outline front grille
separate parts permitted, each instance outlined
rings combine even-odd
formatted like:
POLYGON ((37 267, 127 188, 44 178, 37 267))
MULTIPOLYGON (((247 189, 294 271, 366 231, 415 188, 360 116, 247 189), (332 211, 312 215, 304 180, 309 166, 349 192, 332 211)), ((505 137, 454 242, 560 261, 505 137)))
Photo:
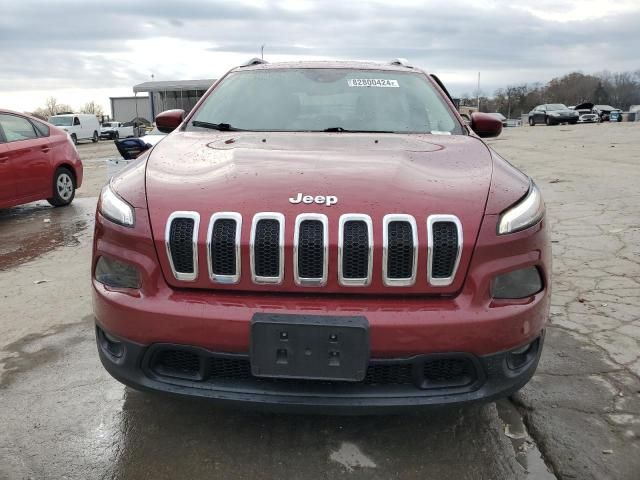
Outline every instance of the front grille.
POLYGON ((196 379, 200 377, 200 356, 192 351, 180 349, 166 349, 157 353, 153 359, 154 371, 160 375, 182 378, 196 379))
POLYGON ((226 275, 231 276, 236 275, 236 234, 237 224, 235 220, 226 218, 216 220, 213 225, 211 237, 210 254, 211 252, 212 273, 215 275, 226 275))
POLYGON ((439 221, 433 223, 433 257, 431 266, 433 278, 447 278, 452 275, 456 260, 458 251, 458 233, 456 225, 452 222, 439 221))
POLYGON ((364 383, 372 385, 384 385, 395 384, 399 385, 406 384, 414 384, 412 373, 413 368, 412 364, 381 364, 379 365, 373 365, 368 367, 364 383))
POLYGON ((354 383, 334 381, 302 380, 256 377, 252 375, 249 357, 242 355, 216 354, 201 349, 198 353, 178 347, 162 347, 152 355, 149 367, 156 375, 212 383, 221 381, 241 384, 245 382, 257 382, 263 384, 294 384, 299 382, 341 386, 347 385, 374 386, 406 386, 423 390, 467 386, 475 382, 480 375, 471 356, 459 354, 438 354, 433 358, 427 355, 408 360, 372 360, 368 367, 363 381, 354 383))
POLYGON ((443 384, 457 383, 461 382, 465 384, 471 381, 474 375, 473 366, 467 359, 461 358, 443 358, 426 361, 423 366, 423 376, 426 382, 434 385, 443 384))
POLYGON ((453 283, 461 254, 462 244, 462 228, 458 218, 451 215, 431 215, 427 220, 428 248, 428 282, 434 286, 446 286, 453 283))
POLYGON ((298 236, 297 265, 298 277, 304 279, 322 279, 324 276, 324 266, 325 262, 324 253, 325 248, 324 227, 323 223, 319 220, 302 220, 299 225, 298 236))
POLYGON ((352 220, 344 222, 343 231, 342 258, 342 277, 345 279, 362 279, 369 277, 369 254, 370 250, 369 243, 369 233, 367 223, 362 220, 352 220))
POLYGON ((401 280, 410 281, 414 275, 415 263, 415 257, 414 228, 411 222, 403 220, 390 220, 387 226, 387 247, 386 270, 386 277, 388 281, 401 280))
POLYGON ((195 269, 194 260, 194 238, 195 220, 192 218, 183 218, 179 217, 172 220, 169 231, 169 247, 174 271, 178 273, 184 273, 189 274, 194 273, 195 269))
MULTIPOLYGON (((298 286, 324 286, 329 282, 330 262, 337 262, 337 279, 340 286, 367 287, 381 273, 384 286, 411 287, 417 280, 418 260, 423 267, 427 256, 427 284, 435 287, 448 286, 454 282, 462 253, 462 227, 457 217, 445 214, 431 215, 427 218, 427 247, 424 251, 418 248, 419 231, 414 217, 406 214, 386 214, 379 225, 375 225, 368 215, 352 213, 342 215, 338 223, 337 256, 333 235, 329 239, 329 221, 326 215, 310 213, 299 214, 296 218, 292 241, 284 238, 285 218, 281 213, 261 212, 253 216, 248 254, 253 284, 280 284, 285 280, 286 268, 293 267, 293 281, 298 286), (382 228, 382 248, 374 248, 374 228, 382 228), (374 274, 373 269, 377 264, 383 270, 374 274), (382 250, 382 262, 374 254, 382 250), (294 256, 285 258, 285 252, 294 256)), ((236 284, 241 282, 241 253, 247 247, 242 244, 242 215, 235 212, 220 212, 212 215, 207 232, 206 256, 210 281, 220 284, 236 284)), ((182 211, 172 213, 167 222, 165 234, 167 255, 174 276, 177 280, 192 281, 198 279, 198 243, 199 213, 182 211)))
POLYGON ((281 259, 280 258, 281 253, 280 244, 280 224, 278 220, 274 219, 263 219, 258 221, 255 228, 254 247, 253 247, 255 275, 259 277, 278 277, 281 275, 280 268, 281 259))

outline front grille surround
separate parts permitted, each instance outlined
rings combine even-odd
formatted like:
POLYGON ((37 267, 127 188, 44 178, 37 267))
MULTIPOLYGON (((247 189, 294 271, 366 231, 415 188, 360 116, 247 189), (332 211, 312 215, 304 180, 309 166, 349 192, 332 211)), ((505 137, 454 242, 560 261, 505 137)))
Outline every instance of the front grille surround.
POLYGON ((338 262, 338 281, 341 286, 366 286, 370 285, 372 279, 373 265, 373 225, 370 215, 352 213, 341 215, 339 222, 338 262), (366 224, 368 240, 367 275, 362 278, 346 278, 344 274, 343 262, 344 258, 345 228, 348 221, 363 222, 366 224))
POLYGON ((382 279, 385 286, 410 286, 414 285, 416 281, 418 260, 418 241, 417 226, 415 218, 411 215, 405 214, 388 214, 383 217, 383 251, 382 274, 382 279), (411 269, 411 275, 404 278, 390 278, 388 270, 389 248, 389 224, 392 222, 405 222, 411 225, 413 254, 411 269))
POLYGON ((283 280, 285 265, 284 260, 285 254, 284 250, 285 234, 285 216, 277 212, 261 212, 255 214, 252 221, 250 241, 250 259, 252 282, 258 284, 281 284, 283 280), (279 241, 278 250, 279 254, 278 271, 278 276, 261 276, 256 273, 256 257, 255 259, 256 232, 258 224, 262 220, 274 220, 278 222, 279 226, 279 241))
POLYGON ((166 252, 172 273, 176 280, 192 282, 196 280, 198 276, 198 238, 200 221, 200 217, 199 213, 191 211, 175 211, 168 217, 165 230, 165 240, 166 252), (192 246, 192 252, 193 272, 178 271, 174 264, 171 245, 171 229, 173 222, 178 219, 189 219, 193 221, 192 246))
POLYGON ((219 212, 212 215, 209 224, 207 234, 207 242, 206 246, 207 250, 208 270, 210 280, 215 283, 226 284, 235 284, 239 282, 241 275, 241 256, 240 241, 242 225, 242 215, 236 212, 219 212), (234 243, 235 265, 235 273, 232 275, 214 274, 214 260, 212 250, 214 227, 218 220, 231 220, 235 221, 235 236, 234 243))
POLYGON ((326 215, 313 213, 305 213, 297 216, 295 223, 293 251, 293 261, 294 281, 296 285, 301 286, 321 287, 326 285, 328 276, 328 247, 329 243, 328 234, 328 219, 326 215), (323 237, 322 252, 323 256, 322 261, 322 275, 317 277, 304 277, 300 275, 299 263, 300 245, 300 236, 301 224, 306 221, 314 221, 322 223, 322 231, 323 237))
POLYGON ((463 231, 461 223, 457 216, 448 214, 434 214, 427 217, 427 237, 428 249, 427 280, 430 285, 439 287, 448 286, 452 284, 455 278, 460 262, 463 244, 463 231), (440 222, 451 223, 456 226, 457 232, 457 251, 451 274, 447 277, 436 277, 433 273, 433 268, 435 256, 434 245, 434 224, 440 222))

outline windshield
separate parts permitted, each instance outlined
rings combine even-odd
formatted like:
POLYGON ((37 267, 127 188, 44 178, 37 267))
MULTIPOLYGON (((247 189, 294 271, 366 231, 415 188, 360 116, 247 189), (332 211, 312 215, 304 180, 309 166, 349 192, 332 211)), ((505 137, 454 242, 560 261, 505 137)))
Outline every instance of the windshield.
MULTIPOLYGON (((229 75, 212 93, 194 115, 192 121, 225 125, 239 130, 262 131, 354 131, 417 133, 441 133, 462 134, 462 127, 446 105, 444 100, 421 73, 354 69, 282 69, 238 72, 229 75)), ((199 130, 190 122, 188 130, 199 130)))
POLYGON ((54 117, 49 117, 48 122, 56 126, 71 126, 72 124, 72 117, 52 116, 54 117))
POLYGON ((547 105, 547 110, 565 110, 568 108, 563 104, 551 104, 547 105))

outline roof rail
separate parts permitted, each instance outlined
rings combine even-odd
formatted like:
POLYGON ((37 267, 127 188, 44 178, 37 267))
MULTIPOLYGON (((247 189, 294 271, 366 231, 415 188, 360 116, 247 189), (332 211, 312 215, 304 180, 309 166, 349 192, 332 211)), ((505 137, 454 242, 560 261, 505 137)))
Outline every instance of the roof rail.
POLYGON ((247 67, 255 65, 264 64, 268 63, 268 62, 262 59, 255 57, 240 65, 238 66, 243 67, 247 67))
POLYGON ((397 58, 388 63, 391 65, 403 66, 407 68, 414 68, 413 66, 409 64, 408 60, 404 58, 397 58))

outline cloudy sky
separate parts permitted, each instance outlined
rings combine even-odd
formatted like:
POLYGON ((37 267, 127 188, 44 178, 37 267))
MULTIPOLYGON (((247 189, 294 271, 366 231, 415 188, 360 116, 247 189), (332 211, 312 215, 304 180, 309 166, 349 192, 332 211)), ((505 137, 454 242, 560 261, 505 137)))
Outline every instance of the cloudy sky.
POLYGON ((480 70, 482 91, 490 94, 495 88, 522 81, 546 81, 553 77, 576 69, 584 72, 640 70, 640 0, 458 0, 436 1, 392 0, 380 1, 236 0, 230 1, 180 0, 0 0, 0 107, 29 111, 43 105, 48 95, 76 107, 94 99, 107 108, 109 96, 132 95, 132 85, 149 80, 153 74, 156 80, 216 78, 233 66, 259 54, 261 44, 265 44, 265 59, 272 61, 296 59, 351 59, 384 61, 399 57, 408 58, 412 63, 440 75, 454 95, 473 91, 480 70))

